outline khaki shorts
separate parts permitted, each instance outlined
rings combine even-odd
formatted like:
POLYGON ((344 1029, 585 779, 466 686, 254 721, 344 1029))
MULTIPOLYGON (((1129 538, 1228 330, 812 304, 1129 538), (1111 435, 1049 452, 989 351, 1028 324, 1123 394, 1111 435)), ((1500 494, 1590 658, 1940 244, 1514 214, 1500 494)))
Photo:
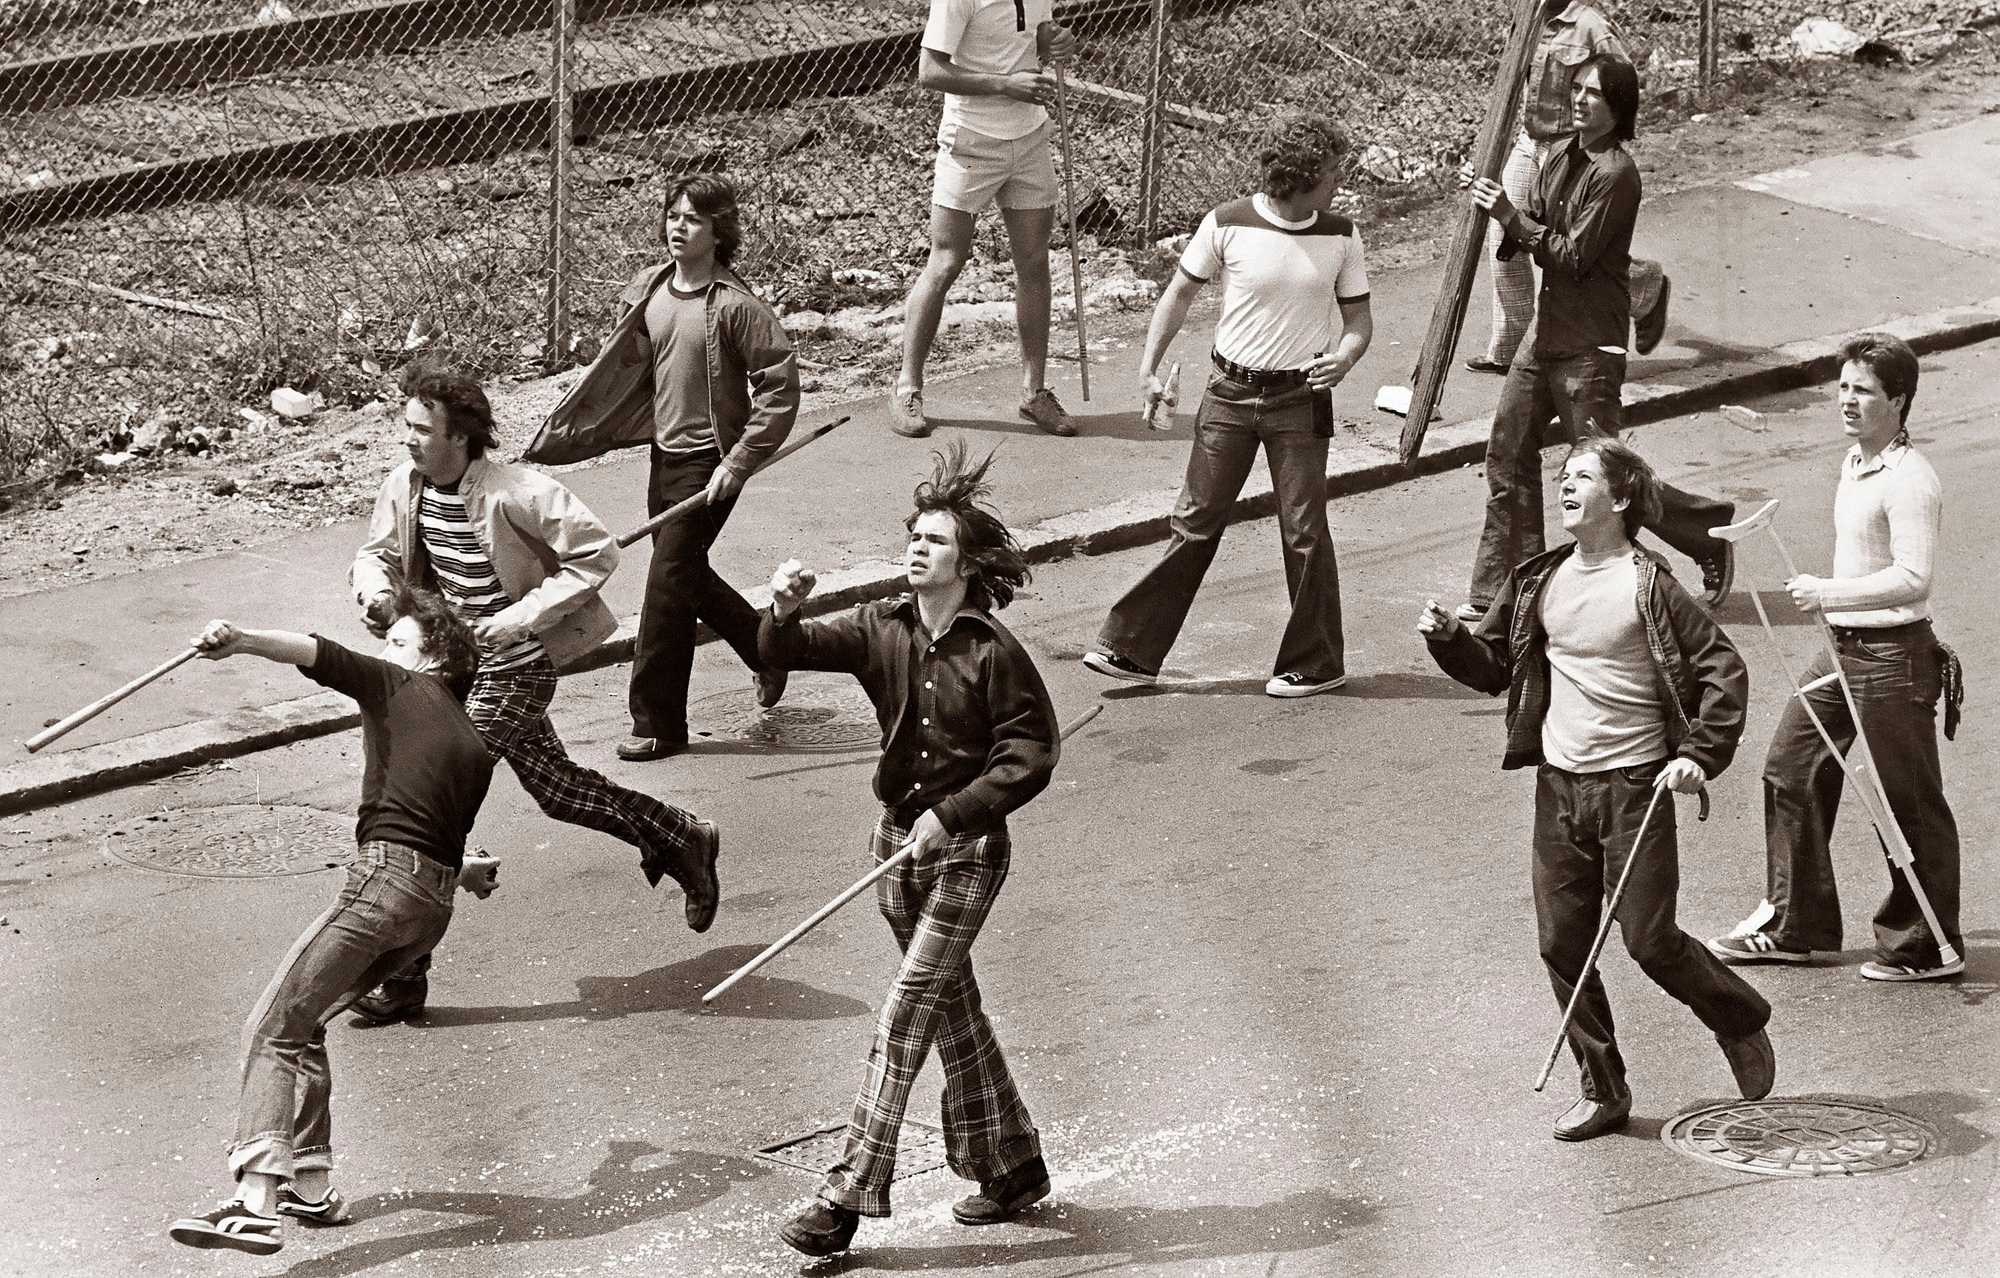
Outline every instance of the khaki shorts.
POLYGON ((975 215, 997 201, 1002 209, 1052 209, 1058 202, 1057 181, 1049 138, 1049 128, 1048 123, 1017 139, 997 139, 953 123, 941 127, 934 177, 933 204, 975 215))

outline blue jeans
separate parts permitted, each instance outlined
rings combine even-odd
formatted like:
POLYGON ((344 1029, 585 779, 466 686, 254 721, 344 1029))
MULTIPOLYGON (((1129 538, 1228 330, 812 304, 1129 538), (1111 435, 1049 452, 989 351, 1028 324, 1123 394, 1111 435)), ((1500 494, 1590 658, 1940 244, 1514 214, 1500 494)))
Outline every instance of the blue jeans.
POLYGON ((295 941, 247 1022, 238 1122, 229 1160, 233 1177, 257 1172, 292 1179, 299 1171, 331 1169, 331 1077, 325 1037, 327 1023, 359 996, 417 956, 427 953, 443 935, 452 913, 457 871, 408 847, 384 842, 362 844, 336 902, 295 941))
MULTIPOLYGON (((1942 687, 1941 653, 1929 621, 1881 630, 1837 629, 1837 647, 1891 811, 1913 854, 1916 872, 1949 940, 1959 948, 1960 846, 1953 814, 1944 796, 1934 716, 1942 687)), ((1768 872, 1767 897, 1777 912, 1764 931, 1788 949, 1838 950, 1842 942, 1842 919, 1829 848, 1845 776, 1795 697, 1785 704, 1765 761, 1764 776, 1768 872)), ((1901 870, 1890 867, 1890 892, 1873 916, 1877 954, 1884 961, 1929 968, 1939 963, 1939 949, 1901 870)), ((1853 743, 1856 727, 1837 684, 1809 691, 1810 703, 1843 752, 1853 743)), ((1807 665, 1801 684, 1833 672, 1824 652, 1807 665)))
POLYGON ((1274 673, 1297 673, 1317 681, 1344 676, 1344 643, 1337 562, 1326 519, 1327 441, 1314 430, 1312 393, 1305 388, 1262 388, 1212 375, 1199 410, 1183 489, 1170 520, 1170 539, 1164 555, 1112 608, 1099 636, 1104 648, 1150 671, 1158 671, 1183 625, 1261 444, 1265 451, 1275 493, 1291 613, 1274 662, 1274 673))
MULTIPOLYGON (((1467 600, 1488 607, 1500 592, 1513 568, 1546 549, 1540 448, 1553 443, 1582 440, 1592 435, 1616 436, 1622 423, 1621 394, 1626 358, 1594 349, 1553 359, 1534 355, 1532 333, 1509 369, 1493 421, 1484 464, 1490 492, 1467 600), (1551 419, 1560 423, 1551 435, 1551 419)), ((1707 529, 1733 522, 1734 504, 1696 495, 1661 483, 1661 517, 1643 526, 1689 559, 1701 560, 1719 553, 1722 545, 1707 529)))

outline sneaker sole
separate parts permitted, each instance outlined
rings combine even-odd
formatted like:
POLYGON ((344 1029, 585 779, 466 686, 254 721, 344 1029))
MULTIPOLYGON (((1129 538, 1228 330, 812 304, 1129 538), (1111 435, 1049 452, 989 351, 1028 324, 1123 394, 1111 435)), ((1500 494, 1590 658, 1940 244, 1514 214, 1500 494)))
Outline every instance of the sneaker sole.
POLYGON ((1086 653, 1081 662, 1088 668, 1100 674, 1125 681, 1149 685, 1157 684, 1159 676, 1138 671, 1127 670, 1100 659, 1096 653, 1086 653))
POLYGON ((271 1255, 282 1249, 282 1238, 248 1234, 234 1234, 221 1231, 212 1227, 188 1228, 176 1225, 169 1228, 169 1235, 174 1241, 193 1248, 235 1250, 256 1255, 271 1255))
POLYGON ((1265 691, 1267 695, 1278 698, 1302 698, 1338 689, 1346 683, 1346 675, 1334 680, 1310 685, 1267 685, 1265 691))
POLYGON ((1726 963, 1737 964, 1775 963, 1786 964, 1803 964, 1811 962, 1811 952, 1774 951, 1751 953, 1725 948, 1711 942, 1704 945, 1712 955, 1726 963))
POLYGON ((1965 966, 1962 961, 1956 964, 1906 973, 1897 971, 1873 970, 1864 965, 1859 974, 1863 979, 1889 983, 1909 983, 1943 979, 1962 974, 1965 966))
POLYGON ((962 1214, 959 1205, 953 1204, 952 1215, 959 1224, 975 1226, 1004 1223, 1010 1221, 1031 1206, 1049 1196, 1053 1187, 1049 1180, 1044 1180, 1035 1187, 1025 1191, 1005 1207, 1003 1214, 992 1216, 962 1214))
POLYGON ((334 1211, 329 1212, 322 1207, 318 1209, 307 1209, 299 1205, 280 1203, 277 1209, 280 1216, 297 1221, 309 1227, 318 1228, 343 1226, 352 1223, 353 1218, 345 1202, 341 1202, 334 1211))

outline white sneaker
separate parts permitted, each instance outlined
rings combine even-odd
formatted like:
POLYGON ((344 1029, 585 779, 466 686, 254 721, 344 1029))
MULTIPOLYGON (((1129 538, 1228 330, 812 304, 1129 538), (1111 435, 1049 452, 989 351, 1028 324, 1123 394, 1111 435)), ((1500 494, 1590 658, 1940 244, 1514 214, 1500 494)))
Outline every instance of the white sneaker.
POLYGON ((1775 909, 1771 902, 1764 900, 1749 915, 1725 935, 1732 937, 1745 937, 1762 931, 1775 918, 1775 909))
POLYGON ((1339 688, 1346 682, 1345 674, 1317 682, 1303 674, 1289 672, 1276 675, 1265 684, 1265 693, 1271 697, 1296 698, 1309 696, 1339 688))
POLYGON ((1862 978, 1875 981, 1892 982, 1912 982, 1940 979, 1960 974, 1964 971, 1963 959, 1927 968, 1919 968, 1909 965, 1893 964, 1872 960, 1861 965, 1859 973, 1862 978))

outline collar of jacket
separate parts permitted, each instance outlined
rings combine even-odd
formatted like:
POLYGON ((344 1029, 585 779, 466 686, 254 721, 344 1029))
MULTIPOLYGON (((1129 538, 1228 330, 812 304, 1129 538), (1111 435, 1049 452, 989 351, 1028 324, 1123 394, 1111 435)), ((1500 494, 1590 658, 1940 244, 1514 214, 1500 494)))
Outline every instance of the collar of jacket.
MULTIPOLYGON (((987 612, 968 603, 961 606, 942 631, 932 635, 933 640, 943 637, 962 620, 974 621, 990 632, 995 631, 996 621, 987 612)), ((921 612, 913 592, 906 592, 898 597, 891 610, 916 626, 922 624, 921 612)))

